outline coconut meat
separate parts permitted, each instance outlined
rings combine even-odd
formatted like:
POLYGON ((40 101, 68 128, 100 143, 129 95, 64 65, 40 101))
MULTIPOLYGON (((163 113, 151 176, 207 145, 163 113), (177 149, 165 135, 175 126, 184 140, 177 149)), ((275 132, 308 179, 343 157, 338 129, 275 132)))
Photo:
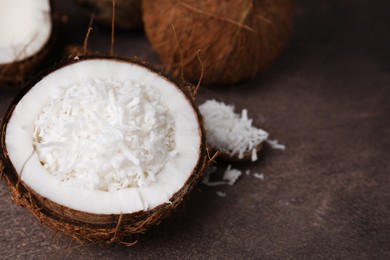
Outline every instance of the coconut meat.
POLYGON ((185 183, 197 164, 199 157, 201 141, 199 125, 196 113, 186 97, 173 83, 144 67, 126 62, 102 59, 92 59, 78 62, 61 68, 43 78, 18 102, 7 125, 5 141, 10 159, 21 178, 29 187, 42 196, 64 206, 86 212, 100 214, 124 214, 150 209, 167 202, 185 183), (137 119, 139 124, 130 124, 137 119), (75 117, 68 117, 73 113, 75 117))
POLYGON ((50 4, 49 0, 0 0, 0 64, 6 64, 25 59, 32 56, 42 49, 45 44, 48 40, 50 36, 52 28, 51 17, 50 4))

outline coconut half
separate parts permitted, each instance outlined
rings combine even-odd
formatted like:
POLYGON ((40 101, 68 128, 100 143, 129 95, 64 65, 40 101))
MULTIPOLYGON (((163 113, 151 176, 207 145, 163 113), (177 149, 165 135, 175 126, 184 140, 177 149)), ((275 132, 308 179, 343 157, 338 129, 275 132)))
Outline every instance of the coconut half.
POLYGON ((47 48, 52 32, 51 6, 49 0, 14 0, 12 1, 0 1, 0 83, 8 83, 10 84, 22 82, 27 74, 40 62, 47 52, 47 48))
POLYGON ((68 62, 30 84, 11 105, 3 120, 1 132, 2 157, 5 179, 12 191, 15 201, 31 210, 34 215, 50 227, 77 238, 104 240, 121 240, 124 236, 142 232, 151 225, 158 223, 177 207, 201 177, 207 162, 204 133, 200 114, 190 97, 179 84, 144 66, 128 60, 109 58, 93 58, 89 57, 68 62))

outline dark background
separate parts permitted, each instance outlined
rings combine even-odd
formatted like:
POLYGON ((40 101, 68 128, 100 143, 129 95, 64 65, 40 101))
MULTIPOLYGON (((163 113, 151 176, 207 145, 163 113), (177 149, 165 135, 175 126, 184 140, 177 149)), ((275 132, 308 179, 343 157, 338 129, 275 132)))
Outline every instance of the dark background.
MULTIPOLYGON (((294 33, 284 53, 265 71, 252 80, 236 86, 201 90, 199 99, 215 98, 236 106, 237 110, 247 108, 255 124, 263 128, 287 147, 285 151, 266 149, 258 162, 233 164, 234 168, 265 174, 263 181, 246 174, 233 186, 209 187, 199 184, 187 202, 173 216, 138 239, 138 243, 131 248, 118 245, 95 244, 82 246, 40 224, 31 214, 11 201, 10 193, 4 183, 0 183, 0 258, 12 259, 16 257, 41 259, 66 258, 121 259, 126 258, 157 259, 161 258, 220 259, 390 259, 390 253, 390 18, 390 0, 330 0, 326 1, 296 0, 295 4, 294 33), (227 197, 217 197, 216 191, 224 191, 227 197)), ((55 10, 70 17, 68 22, 62 26, 59 38, 61 43, 82 43, 88 26, 88 18, 82 16, 71 1, 55 0, 55 10)), ((155 63, 159 60, 142 32, 129 33, 117 32, 115 52, 126 57, 137 55, 155 63)), ((92 49, 108 52, 110 45, 110 32, 96 27, 89 40, 92 49)), ((0 107, 2 114, 17 91, 0 93, 0 107)), ((219 168, 222 172, 227 165, 221 164, 219 168)))

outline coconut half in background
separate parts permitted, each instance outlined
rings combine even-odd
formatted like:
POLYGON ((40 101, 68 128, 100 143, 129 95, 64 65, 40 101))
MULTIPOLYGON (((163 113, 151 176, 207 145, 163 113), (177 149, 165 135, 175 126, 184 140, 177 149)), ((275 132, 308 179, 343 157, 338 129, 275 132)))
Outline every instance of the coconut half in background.
POLYGON ((12 191, 14 200, 31 211, 41 222, 72 237, 93 240, 120 241, 124 236, 142 232, 171 214, 201 178, 207 163, 205 139, 201 116, 191 97, 183 90, 183 86, 144 66, 128 60, 112 58, 96 58, 89 57, 74 60, 62 65, 31 83, 12 103, 2 122, 1 137, 3 177, 12 191))
POLYGON ((52 35, 52 26, 53 28, 51 5, 49 0, 14 0, 10 1, 0 1, 0 87, 20 84, 26 79, 43 59, 48 54, 52 35))

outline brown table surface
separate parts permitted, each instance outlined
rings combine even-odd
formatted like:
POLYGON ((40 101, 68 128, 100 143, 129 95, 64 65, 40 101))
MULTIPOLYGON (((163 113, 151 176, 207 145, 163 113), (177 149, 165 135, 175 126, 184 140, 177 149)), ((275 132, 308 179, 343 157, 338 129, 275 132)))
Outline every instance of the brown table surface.
MULTIPOLYGON (((52 231, 39 223, 29 212, 11 202, 10 193, 4 183, 0 183, 0 258, 9 259, 19 258, 120 259, 125 258, 158 259, 162 258, 221 259, 389 259, 390 255, 390 46, 390 0, 346 0, 334 0, 322 1, 296 0, 295 5, 295 30, 287 49, 272 66, 252 80, 239 85, 201 90, 200 99, 215 98, 235 105, 237 109, 247 108, 255 123, 268 131, 271 136, 287 146, 285 151, 266 149, 258 162, 233 164, 234 168, 264 174, 264 181, 245 174, 234 186, 208 187, 200 184, 187 202, 171 217, 139 238, 138 243, 131 248, 118 245, 97 244, 80 246, 61 234, 54 235, 52 231), (227 197, 217 197, 216 191, 224 191, 227 197)), ((59 38, 62 43, 82 43, 88 22, 71 1, 55 0, 55 10, 70 17, 61 30, 59 38)), ((140 56, 153 62, 159 62, 143 32, 130 33, 117 32, 115 50, 122 56, 140 56)), ((96 28, 91 35, 90 47, 102 51, 109 50, 111 32, 96 28)), ((17 91, 0 93, 0 107, 2 114, 17 91)), ((218 169, 223 170, 226 165, 220 164, 218 169)))

